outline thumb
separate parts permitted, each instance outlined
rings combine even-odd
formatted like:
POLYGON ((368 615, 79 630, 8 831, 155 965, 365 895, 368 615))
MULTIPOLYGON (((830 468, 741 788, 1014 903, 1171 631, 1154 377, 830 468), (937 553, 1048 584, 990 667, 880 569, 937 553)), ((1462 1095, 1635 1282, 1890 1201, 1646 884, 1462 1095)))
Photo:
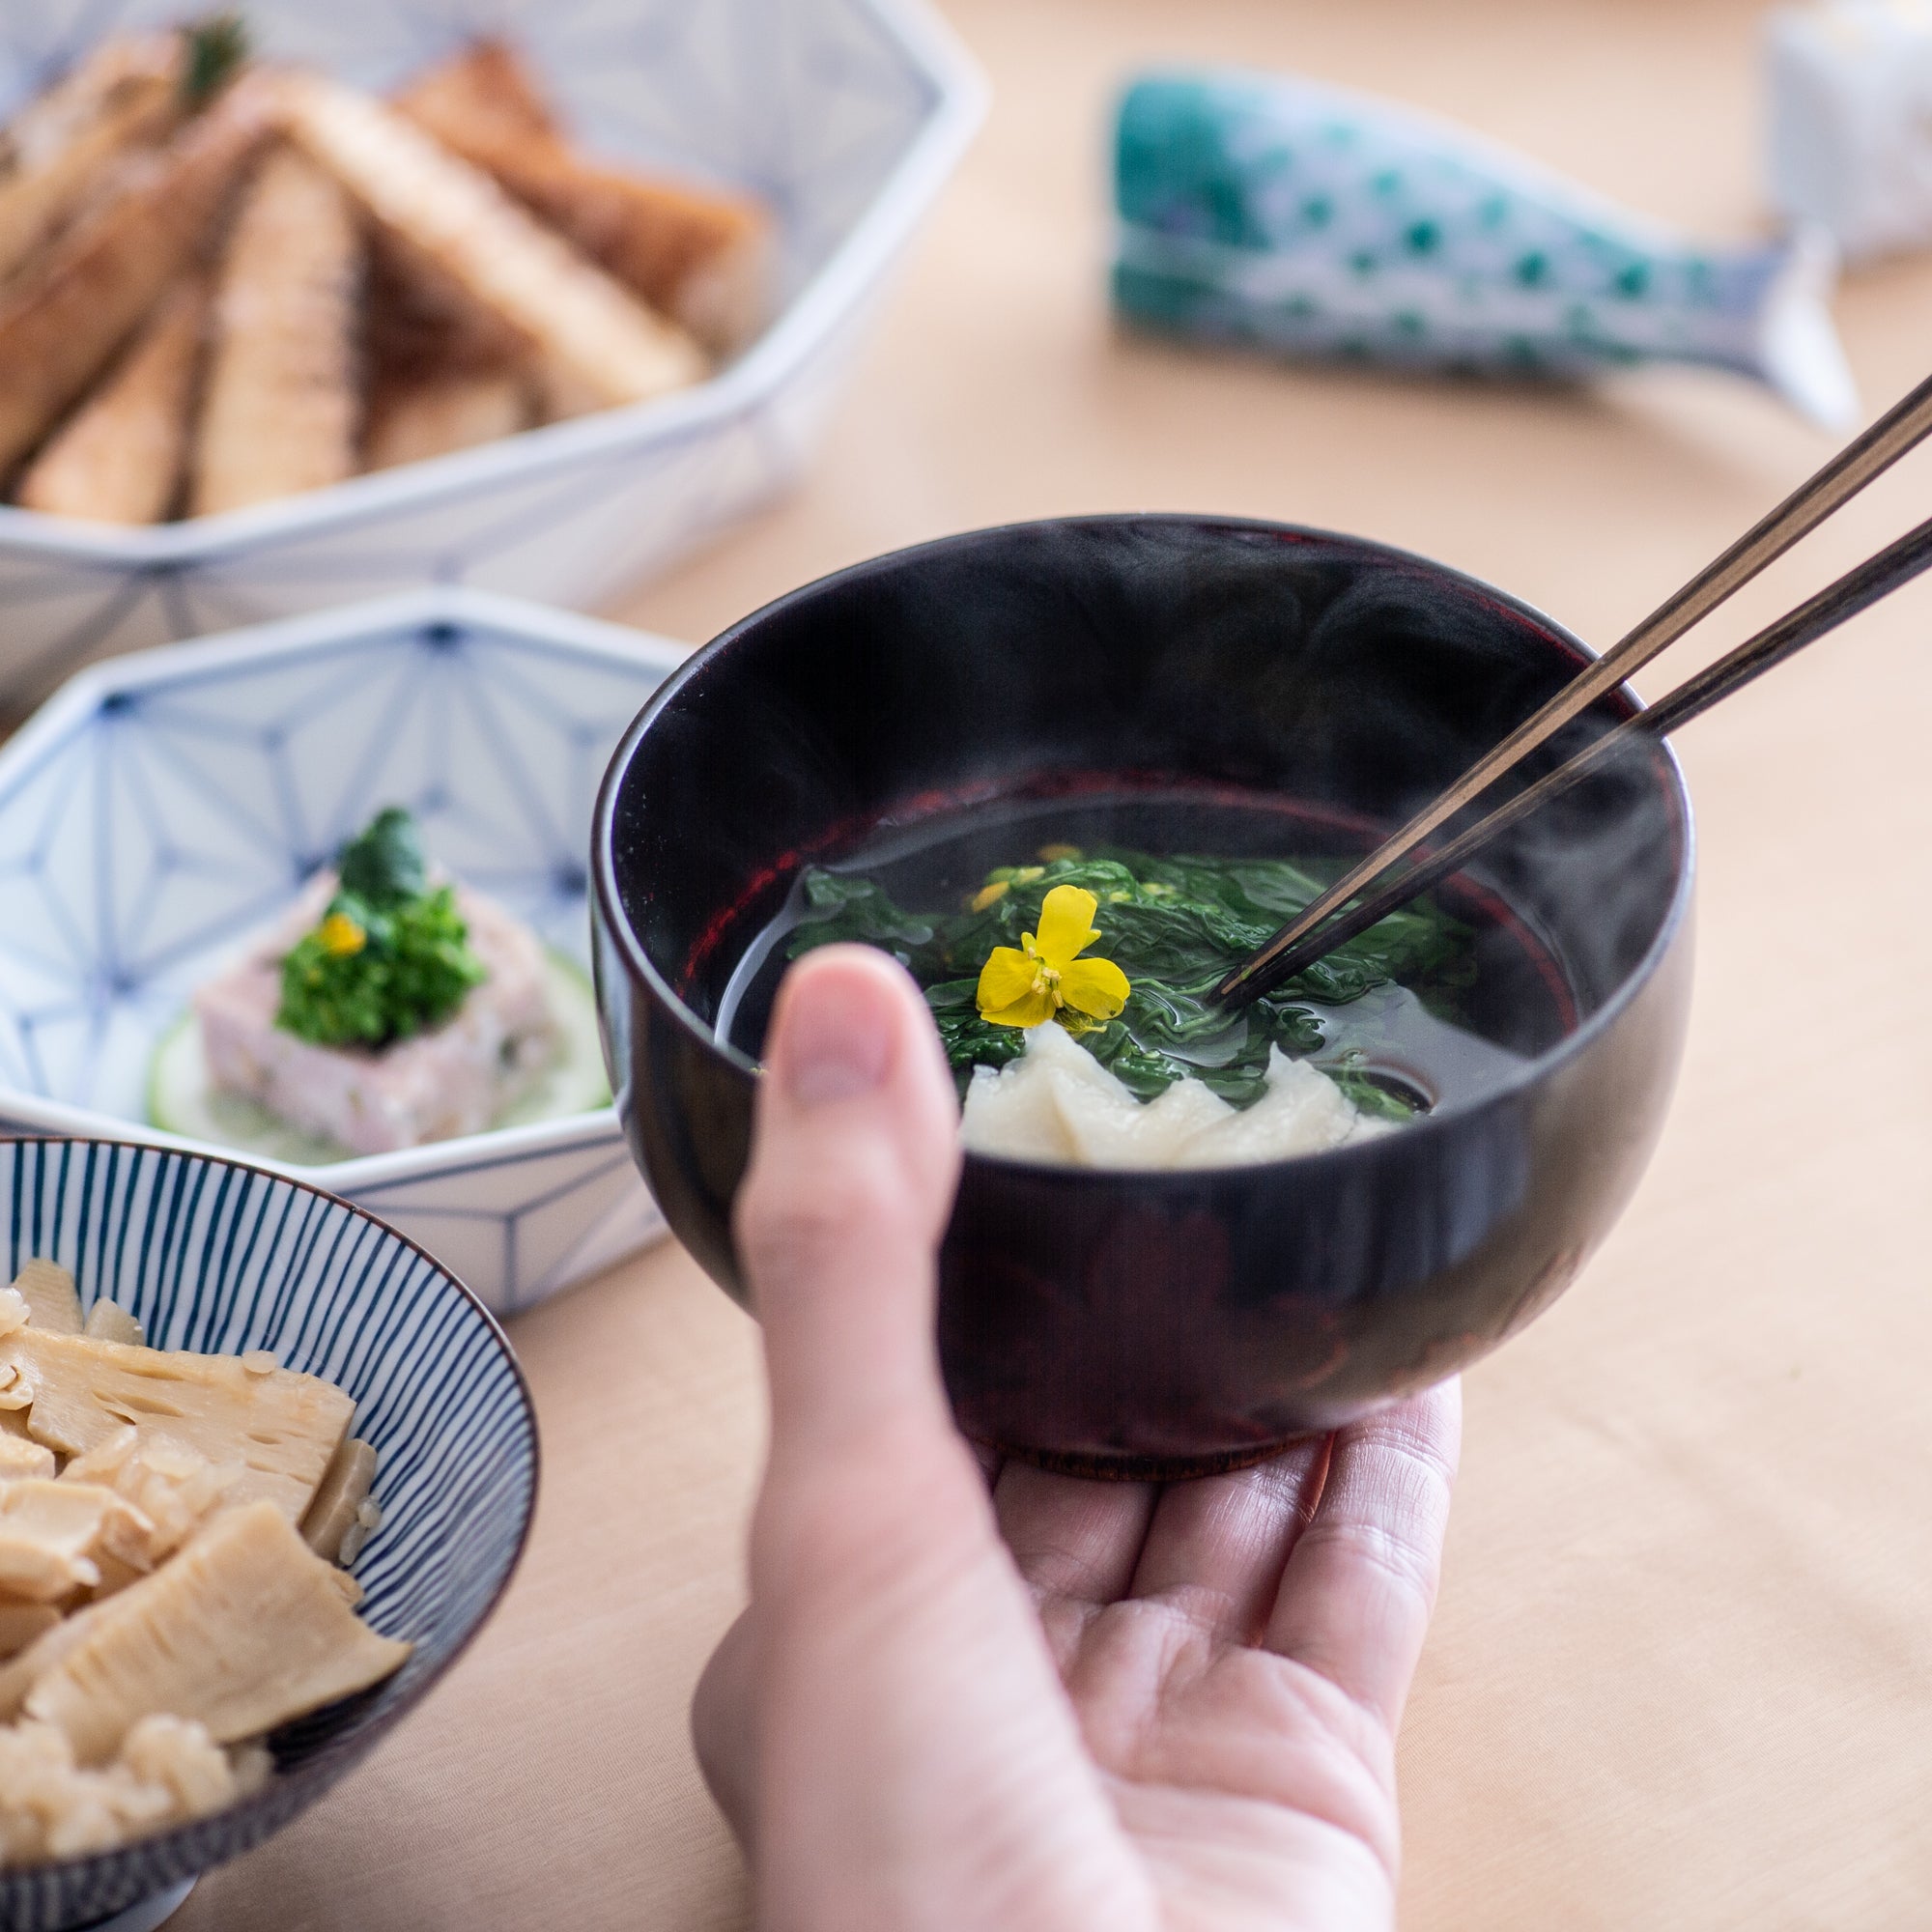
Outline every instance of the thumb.
POLYGON ((927 1007, 910 978, 883 952, 841 945, 813 952, 790 970, 779 992, 758 1098, 753 1161, 738 1204, 737 1236, 764 1335, 771 1392, 773 1462, 846 1447, 883 1428, 952 1428, 933 1342, 937 1250, 957 1179, 956 1105, 927 1007))
POLYGON ((746 1633, 720 1662, 696 1717, 717 1788, 750 1831, 761 1922, 862 1929, 925 1923, 1127 1925, 1153 1921, 1134 1884, 1117 1818, 1092 1772, 1031 1600, 1002 1542, 981 1472, 951 1422, 933 1339, 937 1252, 958 1171, 956 1112, 930 1016, 911 980, 883 953, 849 946, 811 952, 781 987, 760 1091, 753 1163, 740 1198, 738 1237, 763 1329, 772 1405, 771 1450, 751 1534, 752 1608, 746 1633))

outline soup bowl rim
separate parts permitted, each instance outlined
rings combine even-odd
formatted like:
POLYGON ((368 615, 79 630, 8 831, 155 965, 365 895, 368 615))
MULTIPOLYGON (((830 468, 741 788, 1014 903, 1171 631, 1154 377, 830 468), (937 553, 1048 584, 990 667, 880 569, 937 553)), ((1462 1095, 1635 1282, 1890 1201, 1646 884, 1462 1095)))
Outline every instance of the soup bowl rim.
MULTIPOLYGON (((879 554, 797 585, 736 620, 686 659, 654 692, 619 740, 601 782, 592 819, 591 877, 595 908, 631 979, 639 982, 698 1045, 754 1082, 763 1066, 693 1011, 645 950, 625 911, 615 854, 615 814, 642 739, 695 680, 730 647, 776 616, 906 560, 1023 532, 1155 526, 1242 533, 1353 549, 1469 589, 1521 617, 1585 665, 1600 657, 1579 637, 1531 604, 1475 576, 1410 550, 1347 532, 1259 518, 1171 512, 1123 512, 1026 520, 972 528, 879 554)), ((1457 1131, 1459 1125, 1539 1086, 1588 1051, 1636 999, 1682 934, 1693 898, 1697 847, 1693 810, 1680 762, 1668 740, 1651 739, 1662 789, 1672 814, 1673 877, 1669 900, 1642 955, 1624 972, 1601 1005, 1560 1038, 1466 1100, 1447 1103, 1404 1125, 1400 1140, 1457 1131)), ((1377 1136, 1329 1149, 1274 1159, 1181 1170, 1093 1168, 963 1150, 965 1164, 1069 1185, 1130 1177, 1137 1185, 1183 1189, 1210 1180, 1356 1160, 1389 1143, 1377 1136)), ((1605 694, 1636 713, 1645 707, 1626 680, 1605 694)))

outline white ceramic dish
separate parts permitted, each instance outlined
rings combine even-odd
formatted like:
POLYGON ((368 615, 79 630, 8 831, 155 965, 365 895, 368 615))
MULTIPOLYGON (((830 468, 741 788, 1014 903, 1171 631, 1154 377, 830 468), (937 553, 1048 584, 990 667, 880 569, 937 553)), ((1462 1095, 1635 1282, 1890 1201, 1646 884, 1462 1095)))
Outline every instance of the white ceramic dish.
MULTIPOLYGON (((208 1149, 147 1124, 147 1080, 156 1046, 182 1012, 191 987, 295 897, 303 880, 384 804, 410 807, 435 859, 529 922, 551 945, 588 968, 585 866, 593 796, 614 743, 685 647, 617 627, 469 590, 417 592, 116 660, 81 673, 0 752, 0 1130, 127 1138, 208 1149)), ((590 1114, 319 1166, 266 1162, 365 1207, 420 1242, 500 1314, 514 1311, 578 1281, 659 1236, 664 1225, 637 1175, 609 1106, 590 1114)))
MULTIPOLYGON (((251 510, 129 532, 0 506, 0 712, 22 713, 78 666, 96 657, 416 585, 456 582, 587 610, 785 487, 803 465, 882 281, 969 140, 980 113, 980 82, 922 0, 445 0, 432 9, 381 0, 252 0, 245 13, 258 45, 383 89, 479 30, 502 32, 528 52, 572 128, 598 152, 746 185, 778 211, 781 236, 781 311, 762 336, 712 382, 655 403, 611 411, 251 510)), ((186 0, 0 0, 0 115, 73 54, 117 23, 172 20, 198 11, 186 0)))

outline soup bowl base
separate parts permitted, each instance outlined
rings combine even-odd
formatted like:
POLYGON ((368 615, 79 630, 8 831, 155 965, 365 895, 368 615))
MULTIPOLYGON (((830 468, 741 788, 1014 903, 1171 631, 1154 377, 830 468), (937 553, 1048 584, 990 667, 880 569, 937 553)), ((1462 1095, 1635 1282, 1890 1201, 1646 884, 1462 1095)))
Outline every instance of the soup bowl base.
POLYGON ((1306 1431, 1264 1443, 1220 1451, 1188 1455, 1109 1454, 1006 1446, 973 1437, 976 1445, 1004 1460, 1018 1463, 1053 1474, 1102 1482, 1165 1484, 1234 1473, 1268 1463, 1299 1444, 1321 1437, 1325 1432, 1306 1431))

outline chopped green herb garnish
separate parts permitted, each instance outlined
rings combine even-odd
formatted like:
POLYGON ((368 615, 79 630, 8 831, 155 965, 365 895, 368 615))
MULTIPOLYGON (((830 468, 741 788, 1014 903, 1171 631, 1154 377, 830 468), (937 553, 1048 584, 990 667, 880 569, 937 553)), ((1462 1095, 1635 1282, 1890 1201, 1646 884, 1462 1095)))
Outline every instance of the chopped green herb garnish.
MULTIPOLYGON (((1106 955, 1125 974, 1132 989, 1118 1018, 1075 1031, 1080 1043, 1144 1100, 1190 1074, 1237 1107, 1261 1097, 1271 1045, 1295 1058, 1318 1053, 1324 1043, 1319 1009, 1346 1005, 1380 984, 1428 977, 1436 989, 1453 988, 1469 969, 1468 929, 1427 899, 1383 920, 1272 993, 1232 1013, 1211 1003, 1211 989, 1226 972, 1318 895, 1325 881, 1293 860, 1161 857, 1110 847, 1088 853, 1049 846, 1044 863, 995 868, 958 914, 905 912, 868 878, 813 867, 804 877, 805 914, 788 949, 790 957, 836 940, 873 944, 898 956, 923 989, 962 1092, 974 1066, 1006 1065, 1025 1052, 1026 1031, 982 1018, 977 998, 980 969, 995 947, 1017 947, 1039 923, 1042 900, 1058 885, 1079 887, 1094 895, 1106 955)), ((1343 1062, 1329 1069, 1365 1112, 1406 1119, 1412 1111, 1400 1097, 1343 1062)))
POLYGON ((336 863, 341 889, 378 906, 395 904, 423 895, 427 882, 427 865, 413 819, 405 810, 392 807, 381 810, 364 831, 342 847, 336 863))
POLYGON ((185 55, 180 85, 182 100, 190 112, 205 106, 243 66, 249 57, 249 38, 245 23, 240 14, 228 13, 211 16, 184 28, 185 55))
POLYGON ((379 1049, 446 1020, 488 973, 471 949, 450 887, 428 888, 427 869, 415 826, 407 812, 390 807, 338 854, 338 889, 320 923, 284 957, 277 1026, 314 1044, 379 1049))

